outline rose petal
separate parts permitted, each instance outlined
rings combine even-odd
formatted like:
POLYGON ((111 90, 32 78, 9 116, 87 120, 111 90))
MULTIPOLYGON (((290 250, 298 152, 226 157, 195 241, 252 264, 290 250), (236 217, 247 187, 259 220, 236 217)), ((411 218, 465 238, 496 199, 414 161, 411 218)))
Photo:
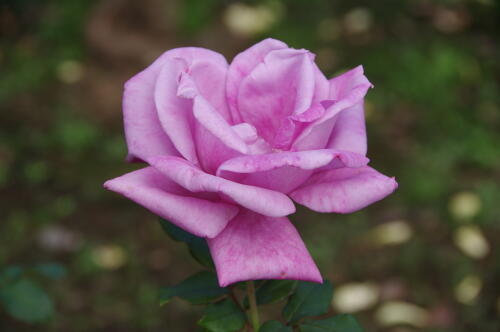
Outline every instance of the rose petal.
POLYGON ((210 173, 214 172, 223 161, 248 152, 248 148, 246 143, 238 134, 226 120, 222 114, 215 110, 213 106, 201 95, 193 78, 188 73, 182 73, 177 94, 187 100, 193 100, 193 109, 194 125, 193 123, 196 148, 200 162, 204 170, 210 173))
POLYGON ((250 124, 246 123, 240 123, 231 127, 237 133, 240 138, 244 140, 247 144, 249 143, 253 143, 258 139, 258 135, 256 130, 255 127, 250 124))
POLYGON ((121 194, 146 208, 155 214, 167 219, 178 226, 191 233, 198 236, 211 238, 220 233, 231 219, 238 213, 238 209, 235 205, 218 202, 214 202, 199 198, 194 197, 195 195, 182 188, 170 180, 158 171, 152 167, 147 167, 108 181, 104 185, 105 188, 121 194))
POLYGON ((228 66, 227 64, 221 65, 214 65, 214 63, 201 60, 191 65, 189 69, 189 74, 196 86, 196 88, 200 95, 223 117, 226 122, 232 123, 231 115, 230 116, 225 93, 228 66))
POLYGON ((367 166, 358 168, 343 168, 326 171, 315 174, 305 183, 290 194, 295 201, 315 211, 322 212, 327 212, 348 213, 356 211, 384 198, 390 194, 397 188, 397 184, 394 178, 390 178, 378 172, 370 167, 367 166))
POLYGON ((189 68, 186 62, 179 59, 166 59, 157 80, 155 88, 155 100, 159 118, 162 126, 181 155, 188 160, 196 164, 198 163, 195 145, 193 139, 192 101, 177 96, 177 92, 179 84, 179 79, 182 73, 189 68))
POLYGON ((286 44, 280 41, 274 39, 268 38, 254 45, 236 56, 233 60, 229 67, 226 86, 226 92, 228 104, 233 118, 234 123, 238 123, 242 121, 241 117, 238 110, 237 102, 238 92, 240 88, 241 81, 259 64, 270 51, 287 48, 286 44))
POLYGON ((123 104, 125 135, 128 148, 128 161, 144 160, 151 156, 158 155, 177 155, 179 154, 162 127, 156 111, 156 106, 154 102, 154 92, 157 77, 161 68, 157 66, 151 66, 135 76, 125 83, 123 99, 123 104))
POLYGON ((315 81, 315 73, 310 53, 303 50, 285 49, 272 51, 266 55, 263 62, 257 65, 253 71, 243 79, 240 86, 237 103, 239 112, 243 120, 254 125, 262 138, 274 145, 275 137, 281 126, 284 119, 293 114, 299 114, 305 111, 310 107, 314 93, 315 81))
MULTIPOLYGON (((330 81, 330 93, 328 99, 333 101, 326 110, 324 115, 307 126, 301 133, 291 147, 296 150, 303 150, 313 148, 318 148, 331 147, 327 144, 330 136, 324 135, 333 128, 335 120, 331 120, 342 111, 349 109, 362 101, 368 90, 372 85, 364 75, 362 66, 359 66, 331 80, 330 81), (318 133, 313 132, 319 127, 318 133), (328 124, 323 123, 328 122, 328 124)), ((341 148, 359 153, 366 154, 361 150, 352 150, 345 148, 341 148)), ((364 116, 363 118, 363 129, 364 127, 364 116)))
POLYGON ((294 189, 301 184, 311 175, 313 170, 323 167, 337 168, 338 167, 360 167, 368 164, 368 159, 361 155, 345 151, 326 150, 317 150, 293 152, 284 152, 256 155, 239 156, 228 160, 219 166, 216 174, 225 178, 250 185, 254 185, 286 193, 294 189))
POLYGON ((220 286, 224 287, 233 283, 246 280, 271 279, 287 279, 311 281, 321 283, 322 279, 319 271, 307 250, 297 231, 287 218, 272 218, 263 216, 247 210, 242 210, 217 237, 208 240, 210 251, 216 267, 220 286))
POLYGON ((126 82, 123 98, 123 106, 125 130, 125 134, 129 153, 127 158, 129 161, 144 160, 151 156, 158 155, 179 155, 179 154, 161 125, 157 114, 154 94, 156 82, 159 74, 165 62, 170 59, 177 58, 182 58, 189 64, 198 59, 211 62, 220 66, 227 66, 227 62, 223 56, 215 52, 206 49, 191 47, 186 48, 178 48, 165 52, 148 67, 144 70, 136 75, 126 82))
POLYGON ((200 94, 192 78, 187 74, 182 75, 178 94, 186 98, 192 98, 194 101, 193 110, 194 118, 213 135, 223 142, 227 146, 241 153, 247 153, 247 147, 244 141, 233 129, 220 113, 216 111, 212 105, 200 94))
POLYGON ((341 151, 329 149, 289 152, 278 152, 269 154, 242 156, 231 159, 223 163, 217 171, 217 175, 226 175, 226 172, 239 173, 251 173, 267 171, 285 166, 291 166, 306 170, 313 170, 327 165, 336 160, 340 161, 344 167, 360 167, 366 165, 368 161, 367 157, 347 151, 341 151))
POLYGON ((244 185, 205 173, 183 159, 176 157, 155 157, 148 160, 150 164, 173 181, 183 187, 192 192, 214 192, 222 194, 238 204, 249 209, 264 215, 274 217, 281 217, 295 212, 295 208, 293 202, 285 195, 281 193, 258 187, 244 185))
POLYGON ((328 148, 346 150, 356 152, 360 154, 365 155, 367 151, 367 142, 365 122, 363 102, 362 101, 357 104, 340 112, 337 117, 335 125, 332 131, 330 140, 327 145, 328 148))

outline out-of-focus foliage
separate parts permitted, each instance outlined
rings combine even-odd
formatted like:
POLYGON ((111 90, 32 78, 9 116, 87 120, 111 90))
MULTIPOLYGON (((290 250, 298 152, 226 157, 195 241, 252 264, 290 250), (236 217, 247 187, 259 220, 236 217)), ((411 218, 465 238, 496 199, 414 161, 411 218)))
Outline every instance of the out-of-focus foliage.
MULTIPOLYGON (((383 0, 379 1, 279 0, 243 1, 213 0, 72 0, 3 0, 0 7, 0 271, 18 265, 34 267, 49 261, 61 262, 67 271, 65 278, 50 280, 32 271, 20 280, 22 291, 47 292, 54 303, 53 317, 28 324, 5 306, 5 298, 14 299, 17 287, 3 288, 0 330, 142 331, 146 330, 193 331, 202 312, 174 299, 167 307, 158 307, 158 288, 179 283, 196 270, 183 245, 166 239, 154 216, 134 204, 102 189, 102 182, 139 166, 122 163, 126 150, 123 138, 120 102, 123 82, 150 63, 161 51, 178 46, 196 45, 220 51, 229 59, 257 40, 268 36, 285 40, 290 46, 312 49, 322 70, 330 76, 361 63, 375 88, 368 93, 366 109, 370 159, 376 168, 397 177, 400 186, 394 196, 352 215, 316 214, 302 209, 292 217, 322 271, 340 289, 332 310, 354 310, 367 331, 394 331, 397 326, 420 331, 498 331, 500 310, 499 285, 500 193, 500 7, 497 0, 383 0), (343 303, 354 298, 359 302, 343 303)), ((276 304, 269 304, 261 314, 265 320, 276 317, 276 304)), ((23 302, 14 312, 22 312, 34 302, 23 302)), ((40 269, 41 274, 59 273, 48 267, 40 269)), ((27 314, 42 315, 41 310, 27 314)))

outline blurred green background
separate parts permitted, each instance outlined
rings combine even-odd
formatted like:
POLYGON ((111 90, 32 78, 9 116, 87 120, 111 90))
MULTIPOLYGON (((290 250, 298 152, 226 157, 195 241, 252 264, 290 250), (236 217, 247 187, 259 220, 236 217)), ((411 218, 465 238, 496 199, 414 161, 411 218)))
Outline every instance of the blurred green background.
MULTIPOLYGON (((162 233, 156 217, 139 206, 102 188, 103 181, 140 166, 123 163, 126 152, 122 130, 121 97, 123 83, 167 49, 191 45, 211 48, 231 57, 266 36, 281 39, 296 48, 306 48, 316 53, 318 66, 330 76, 362 63, 374 87, 367 96, 366 108, 370 158, 374 167, 396 177, 401 187, 391 197, 352 215, 319 214, 300 209, 292 218, 321 270, 335 284, 334 311, 355 313, 367 331, 403 332, 412 331, 496 332, 500 330, 500 189, 500 4, 493 0, 381 0, 377 1, 279 0, 245 1, 213 0, 1 0, 0 11, 0 331, 194 331, 201 311, 178 300, 159 308, 158 288, 178 282, 198 269, 182 245, 171 241, 162 233)), ((270 318, 275 309, 265 306, 261 315, 270 318)))

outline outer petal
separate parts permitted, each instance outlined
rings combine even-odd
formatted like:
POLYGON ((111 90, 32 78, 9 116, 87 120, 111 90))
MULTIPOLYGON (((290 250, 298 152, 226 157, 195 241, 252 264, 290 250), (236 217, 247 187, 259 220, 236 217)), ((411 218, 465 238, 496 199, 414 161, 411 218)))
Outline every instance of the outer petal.
POLYGON ((351 152, 331 150, 310 150, 312 151, 285 152, 257 155, 240 156, 229 160, 220 165, 217 171, 217 175, 240 182, 258 186, 287 193, 294 189, 305 181, 312 173, 312 171, 323 167, 331 168, 346 167, 360 167, 366 165, 369 160, 365 157, 351 152))
MULTIPOLYGON (((329 136, 325 135, 332 127, 335 122, 331 120, 342 111, 348 111, 352 107, 362 102, 368 90, 372 85, 364 75, 362 66, 359 66, 331 80, 330 81, 330 93, 328 99, 328 106, 323 116, 306 127, 298 137, 293 145, 293 149, 300 150, 308 149, 313 147, 315 148, 332 147, 327 145, 329 136), (316 129, 320 130, 316 133, 316 129)), ((351 150, 344 147, 335 147, 342 149, 364 154, 366 153, 366 141, 365 144, 365 149, 351 150)), ((363 129, 364 127, 364 115, 363 117, 363 129)))
POLYGON ((173 59, 166 59, 157 80, 155 88, 155 100, 158 112, 158 116, 165 131, 183 157, 194 163, 198 163, 198 161, 192 133, 193 122, 191 108, 192 110, 192 102, 183 98, 178 97, 177 94, 180 76, 188 67, 187 63, 180 59, 177 58, 173 59))
POLYGON ((397 184, 394 178, 390 178, 376 171, 369 166, 357 168, 344 168, 326 171, 315 174, 309 180, 296 190, 289 195, 297 202, 313 210, 320 212, 327 212, 348 213, 356 211, 384 198, 390 194, 397 188, 397 184))
POLYGON ((276 217, 285 216, 295 212, 295 208, 293 202, 285 195, 281 193, 258 187, 244 185, 205 173, 183 159, 176 157, 157 157, 147 160, 150 164, 173 181, 183 187, 192 192, 214 192, 219 193, 229 198, 240 205, 249 209, 267 216, 276 217))
POLYGON ((190 47, 192 48, 177 48, 164 53, 147 68, 130 79, 125 85, 125 89, 123 97, 123 108, 124 114, 125 134, 129 152, 127 160, 144 160, 148 157, 156 155, 178 155, 177 151, 161 126, 156 110, 154 95, 156 80, 166 60, 176 58, 181 58, 190 63, 197 58, 202 58, 220 66, 227 66, 227 63, 223 56, 215 52, 206 49, 190 47))
POLYGON ((297 231, 287 218, 269 218, 246 210, 239 213, 217 237, 207 240, 216 267, 220 286, 224 287, 232 283, 245 280, 268 279, 290 279, 311 281, 321 283, 322 279, 319 271, 307 250, 297 231))
POLYGON ((156 80, 159 72, 161 68, 157 66, 148 68, 127 81, 124 88, 123 104, 125 135, 128 148, 128 155, 127 159, 130 161, 139 160, 144 160, 151 156, 158 155, 178 155, 177 151, 161 126, 156 110, 156 106, 154 100, 154 95, 156 80))
POLYGON ((238 109, 237 102, 238 92, 242 81, 264 58, 270 51, 287 48, 286 44, 280 41, 274 39, 268 38, 256 44, 235 57, 229 67, 226 86, 226 92, 228 104, 235 123, 241 122, 241 118, 238 109))
POLYGON ((227 224, 238 212, 238 207, 230 204, 221 203, 214 202, 199 198, 193 197, 195 195, 182 188, 170 180, 154 168, 147 167, 108 181, 104 185, 105 188, 123 195, 146 208, 156 214, 174 223, 185 230, 197 236, 210 238, 215 236, 221 232, 227 224))

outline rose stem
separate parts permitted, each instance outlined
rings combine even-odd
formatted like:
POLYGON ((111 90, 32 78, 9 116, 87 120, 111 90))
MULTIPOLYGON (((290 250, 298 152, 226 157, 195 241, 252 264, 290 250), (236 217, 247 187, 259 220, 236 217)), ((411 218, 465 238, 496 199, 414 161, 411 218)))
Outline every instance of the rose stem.
POLYGON ((254 284, 252 280, 251 280, 247 282, 247 288, 248 296, 250 307, 250 318, 253 329, 254 332, 258 332, 259 330, 259 318, 257 306, 256 301, 254 284))

